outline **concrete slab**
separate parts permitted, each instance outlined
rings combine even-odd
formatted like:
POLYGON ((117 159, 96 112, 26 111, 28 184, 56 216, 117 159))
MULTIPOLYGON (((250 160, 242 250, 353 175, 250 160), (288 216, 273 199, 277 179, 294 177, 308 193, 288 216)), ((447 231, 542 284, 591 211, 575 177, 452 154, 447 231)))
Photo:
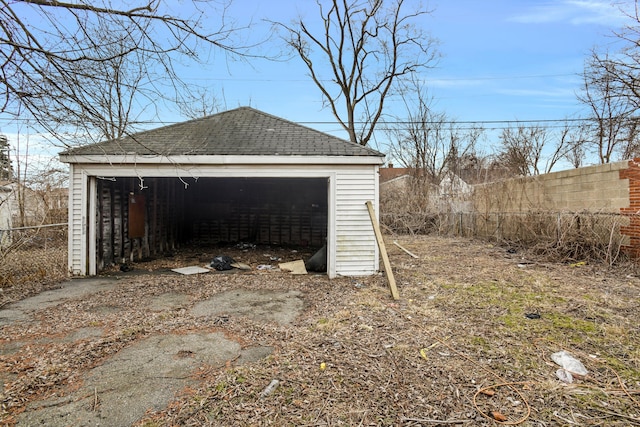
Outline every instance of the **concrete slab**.
POLYGON ((99 292, 112 289, 117 285, 118 279, 110 277, 90 277, 92 278, 73 279, 62 283, 59 288, 46 291, 34 296, 8 305, 0 309, 0 327, 15 322, 20 322, 29 321, 34 312, 59 304, 69 299, 82 297, 99 292))
MULTIPOLYGON (((164 408, 181 389, 195 382, 195 375, 198 365, 224 366, 227 361, 242 355, 240 344, 225 338, 221 332, 183 335, 171 334, 153 336, 140 341, 122 351, 91 371, 84 380, 83 385, 79 390, 63 398, 40 401, 30 406, 17 420, 19 426, 46 425, 51 427, 74 426, 105 426, 122 427, 129 426, 144 415, 147 410, 158 410, 164 408)), ((255 358, 256 350, 252 348, 245 358, 249 360, 255 358)))
MULTIPOLYGON (((183 389, 196 383, 198 370, 204 366, 223 367, 232 359, 235 365, 255 362, 273 353, 273 347, 256 345, 242 348, 239 342, 229 339, 222 333, 203 332, 181 334, 177 333, 157 334, 136 341, 84 374, 79 384, 71 385, 69 392, 60 397, 31 402, 16 418, 17 426, 47 425, 51 427, 76 426, 130 426, 145 415, 146 411, 164 409, 183 389)), ((193 306, 188 314, 195 316, 245 316, 258 321, 273 321, 284 325, 292 322, 303 308, 302 292, 296 291, 258 290, 236 289, 218 294, 193 306)), ((0 309, 0 326, 16 322, 37 322, 33 315, 36 311, 62 303, 71 298, 89 297, 93 294, 118 287, 119 279, 101 277, 66 281, 59 289, 48 291, 0 309)), ((148 299, 146 307, 153 312, 189 307, 191 296, 180 292, 171 291, 148 299)), ((64 342, 97 338, 105 333, 100 327, 81 327, 60 338, 64 342)), ((114 305, 101 305, 93 308, 91 312, 111 314, 127 308, 114 305)), ((0 354, 10 354, 21 349, 24 343, 18 342, 5 346, 0 354)), ((0 376, 3 382, 12 381, 16 376, 0 376)))
POLYGON ((273 321, 283 325, 291 323, 303 308, 302 294, 298 291, 288 291, 252 290, 238 289, 217 294, 207 300, 197 303, 190 311, 193 316, 210 316, 233 315, 244 316, 252 319, 273 321))

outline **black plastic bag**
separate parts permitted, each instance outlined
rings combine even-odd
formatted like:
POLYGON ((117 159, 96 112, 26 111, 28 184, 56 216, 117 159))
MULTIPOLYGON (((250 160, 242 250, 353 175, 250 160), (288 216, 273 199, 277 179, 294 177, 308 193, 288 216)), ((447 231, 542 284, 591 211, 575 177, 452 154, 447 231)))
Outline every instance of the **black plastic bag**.
POLYGON ((210 265, 214 269, 219 271, 230 270, 233 268, 231 264, 235 263, 234 259, 228 256, 224 255, 219 255, 214 257, 210 265))

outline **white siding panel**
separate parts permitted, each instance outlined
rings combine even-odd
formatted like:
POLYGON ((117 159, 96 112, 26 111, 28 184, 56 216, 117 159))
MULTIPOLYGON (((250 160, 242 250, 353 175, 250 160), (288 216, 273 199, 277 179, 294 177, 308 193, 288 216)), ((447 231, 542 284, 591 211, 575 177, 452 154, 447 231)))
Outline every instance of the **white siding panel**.
POLYGON ((366 205, 366 201, 371 201, 377 206, 377 169, 372 165, 341 169, 336 176, 336 192, 335 196, 336 206, 336 271, 338 275, 348 276, 367 275, 378 271, 377 259, 378 259, 377 245, 366 205))
POLYGON ((86 242, 83 219, 84 215, 84 204, 85 196, 84 192, 85 188, 84 181, 85 177, 81 168, 70 165, 69 212, 69 237, 68 260, 69 270, 72 275, 81 275, 85 274, 83 262, 85 259, 86 242))

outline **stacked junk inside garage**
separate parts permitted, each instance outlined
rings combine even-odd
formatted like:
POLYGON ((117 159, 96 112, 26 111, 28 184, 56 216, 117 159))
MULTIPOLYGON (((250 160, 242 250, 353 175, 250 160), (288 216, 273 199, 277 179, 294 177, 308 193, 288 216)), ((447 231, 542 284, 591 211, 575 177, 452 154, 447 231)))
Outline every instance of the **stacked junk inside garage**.
MULTIPOLYGON (((311 254, 324 252, 326 256, 328 197, 327 178, 203 178, 147 177, 115 178, 99 177, 96 181, 97 186, 96 251, 97 265, 99 272, 113 265, 171 256, 175 251, 204 249, 220 252, 229 246, 241 244, 247 247, 266 246, 293 249, 301 249, 301 253, 311 254)), ((326 258, 323 265, 308 265, 312 271, 326 271, 326 258)))

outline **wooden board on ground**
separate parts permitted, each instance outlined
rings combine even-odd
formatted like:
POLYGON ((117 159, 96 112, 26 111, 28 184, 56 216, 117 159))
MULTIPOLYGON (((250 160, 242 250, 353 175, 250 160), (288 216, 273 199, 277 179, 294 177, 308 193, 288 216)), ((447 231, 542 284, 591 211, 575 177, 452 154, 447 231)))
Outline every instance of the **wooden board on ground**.
POLYGON ((419 257, 405 248, 395 241, 394 240, 393 244, 406 253, 412 257, 416 259, 419 259, 419 257))
POLYGON ((231 267, 236 268, 242 270, 251 270, 252 268, 251 266, 245 263, 239 262, 230 263, 231 267))

